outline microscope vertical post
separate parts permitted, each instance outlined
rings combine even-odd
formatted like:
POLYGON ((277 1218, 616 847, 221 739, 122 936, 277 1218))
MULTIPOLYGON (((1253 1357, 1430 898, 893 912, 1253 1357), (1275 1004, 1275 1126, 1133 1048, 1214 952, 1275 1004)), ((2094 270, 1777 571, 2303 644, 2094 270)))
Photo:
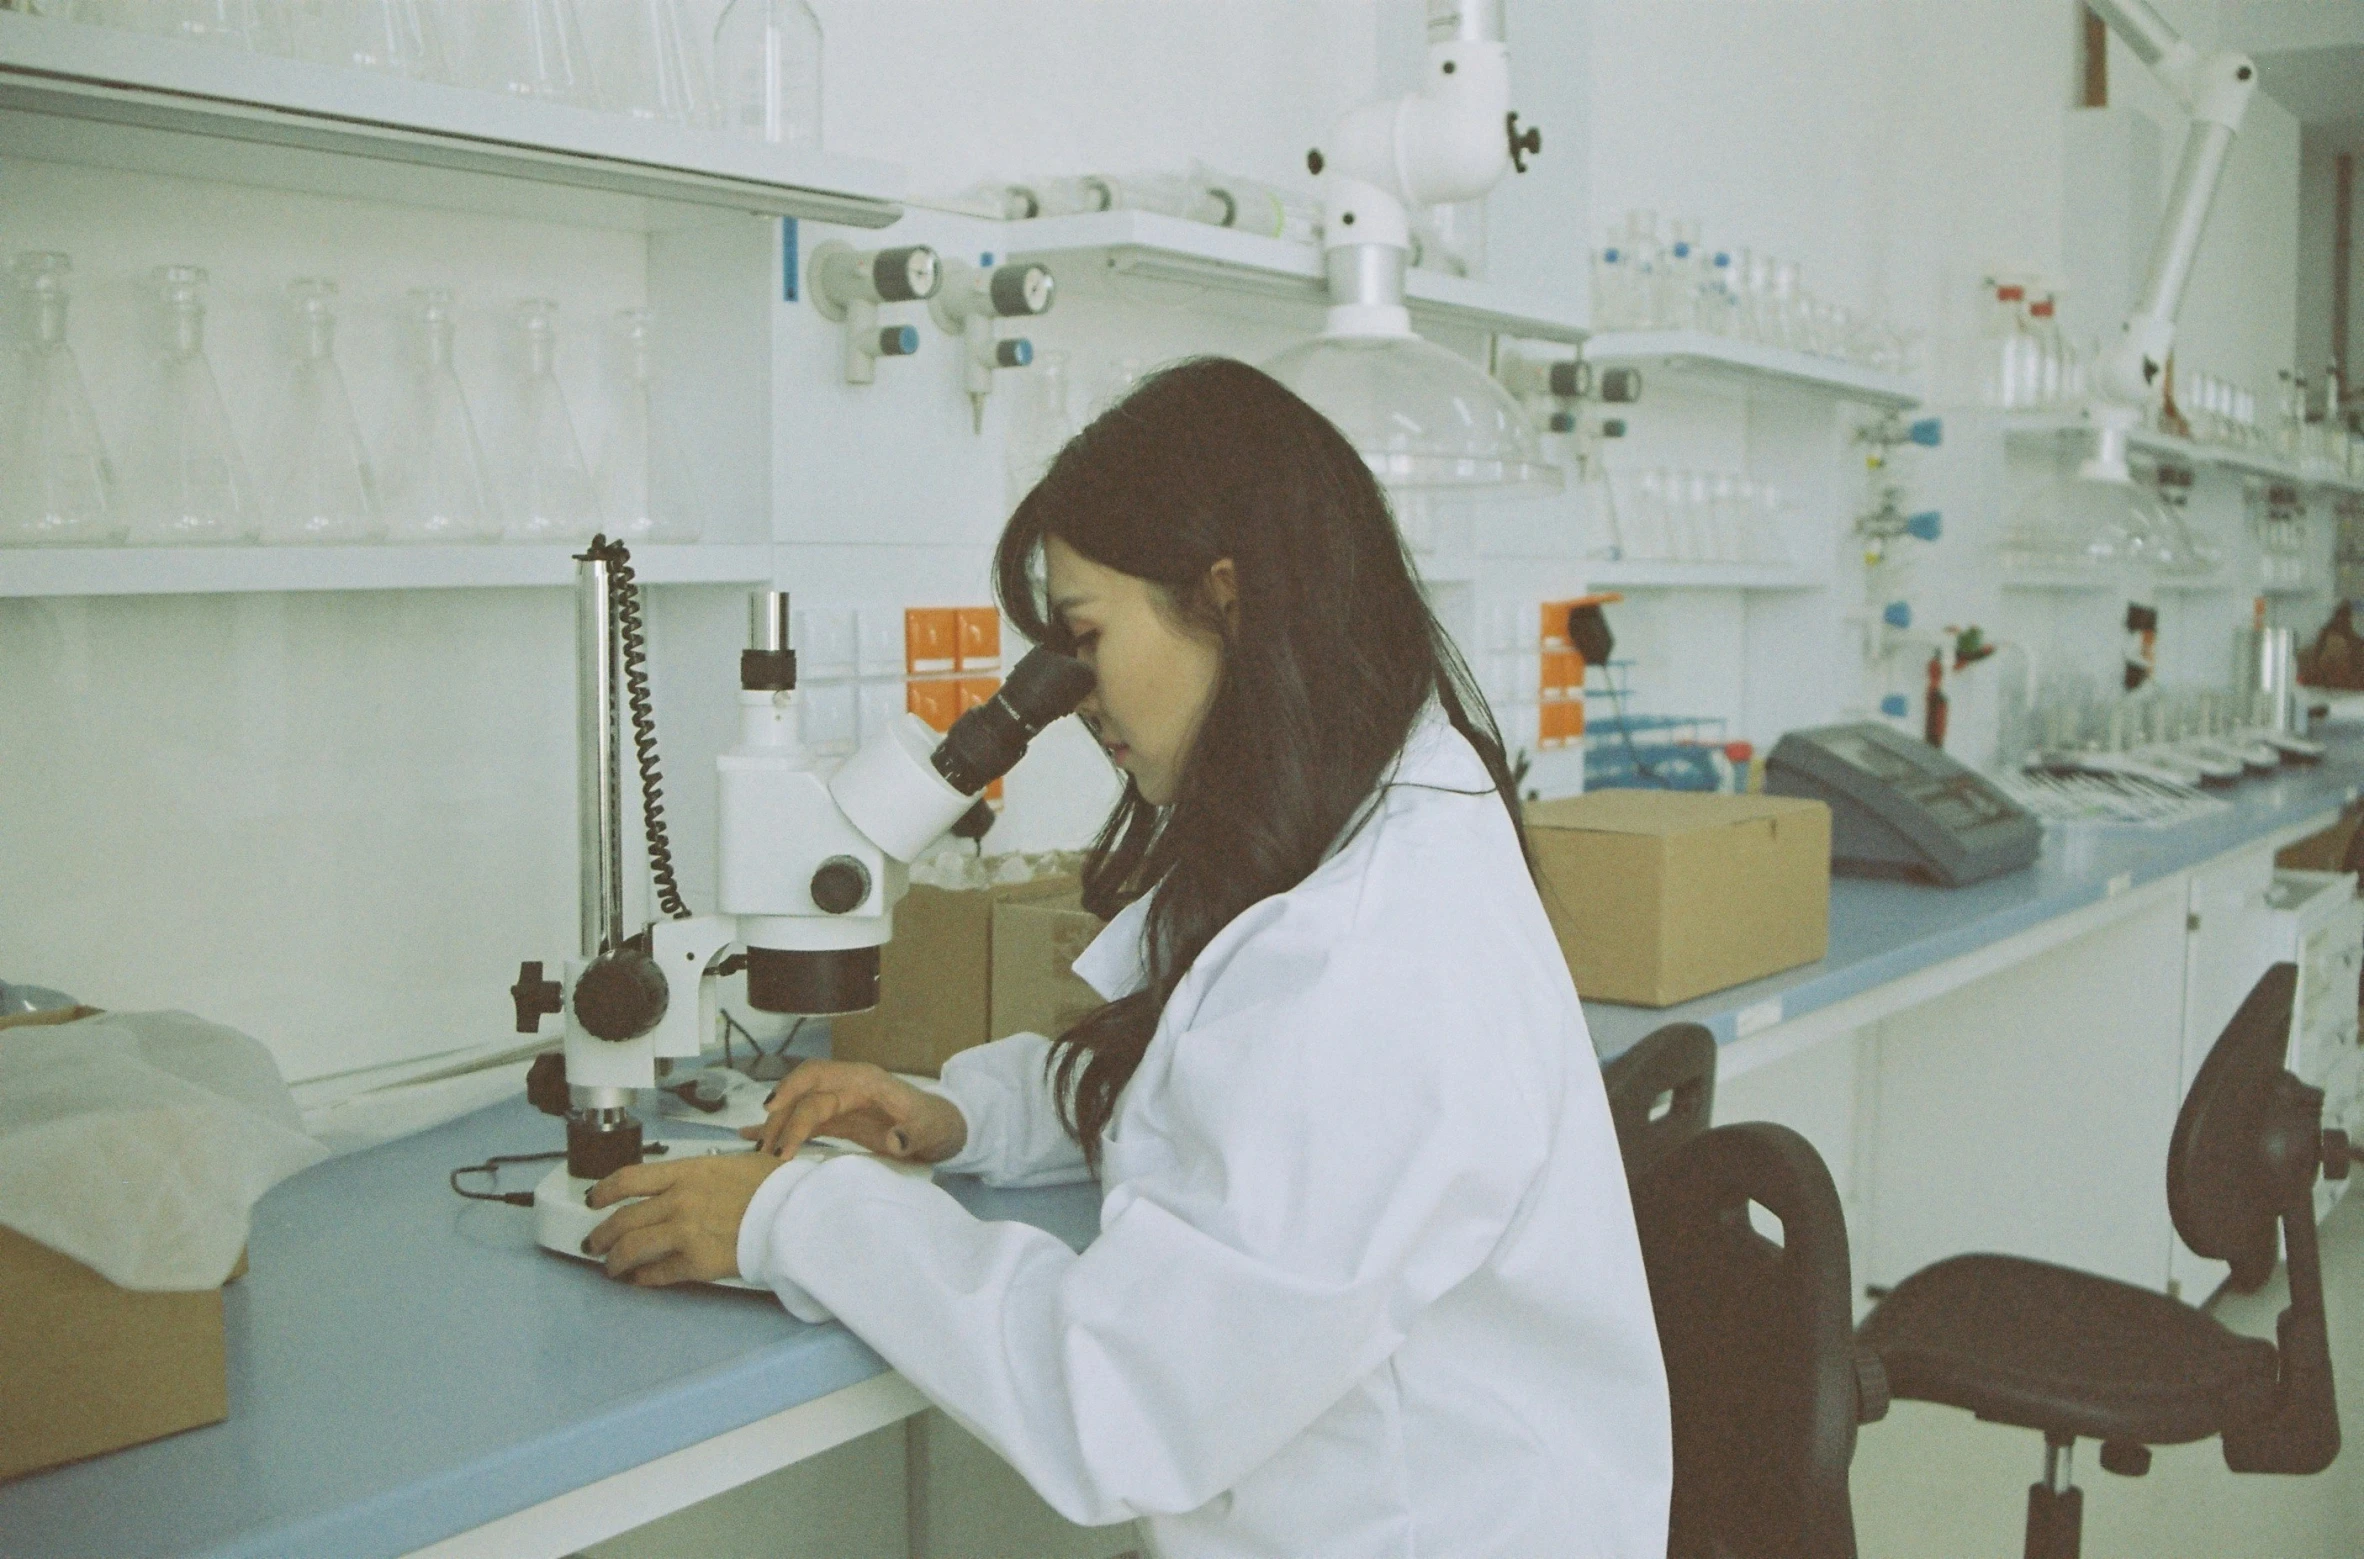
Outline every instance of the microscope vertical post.
POLYGON ((586 964, 623 940, 621 787, 618 760, 618 697, 620 654, 613 610, 614 574, 607 558, 592 551, 579 557, 578 627, 578 818, 580 838, 581 956, 586 964))

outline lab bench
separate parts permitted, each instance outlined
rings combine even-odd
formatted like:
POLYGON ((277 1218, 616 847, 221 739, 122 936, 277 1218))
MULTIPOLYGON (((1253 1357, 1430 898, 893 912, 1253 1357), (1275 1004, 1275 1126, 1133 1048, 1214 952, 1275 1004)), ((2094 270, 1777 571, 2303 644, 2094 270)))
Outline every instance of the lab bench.
MULTIPOLYGON (((231 1409, 226 1422, 0 1486, 0 1547, 23 1559, 70 1555, 557 1556, 907 1417, 924 1406, 918 1394, 844 1327, 797 1323, 769 1295, 704 1287, 640 1291, 536 1246, 528 1210, 453 1197, 445 1176, 493 1155, 553 1148, 559 1128, 518 1100, 302 1173, 256 1208, 249 1274, 227 1291, 231 1409)), ((1586 1002, 1595 1048, 1610 1057, 1666 1021, 1704 1022, 1725 1048, 1718 1115, 1787 1118, 1821 1147, 1846 1197, 1860 1278, 1962 1247, 2048 1250, 2159 1284, 2175 1281, 2159 1181, 2190 1026, 2239 996, 2191 989, 2200 904, 2214 889, 2270 873, 2274 848, 2328 824, 2364 784, 2364 733, 2336 735, 2326 763, 2247 787, 2228 811, 2172 829, 2051 830, 2038 866, 1961 890, 1839 878, 1832 887, 1830 953, 1818 963, 1664 1011, 1586 1002)), ((999 1193, 962 1176, 944 1185, 981 1217, 1024 1219, 1081 1248, 1097 1230, 1096 1186, 999 1193)), ((543 1165, 518 1165, 503 1188, 528 1189, 543 1165)))

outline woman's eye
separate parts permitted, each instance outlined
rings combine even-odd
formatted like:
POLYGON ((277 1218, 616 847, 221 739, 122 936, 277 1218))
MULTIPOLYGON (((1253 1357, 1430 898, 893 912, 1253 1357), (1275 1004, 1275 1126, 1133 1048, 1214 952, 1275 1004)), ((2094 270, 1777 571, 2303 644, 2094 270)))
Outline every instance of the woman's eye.
POLYGON ((1096 630, 1073 635, 1071 640, 1075 654, 1081 655, 1091 652, 1095 647, 1100 636, 1096 630))

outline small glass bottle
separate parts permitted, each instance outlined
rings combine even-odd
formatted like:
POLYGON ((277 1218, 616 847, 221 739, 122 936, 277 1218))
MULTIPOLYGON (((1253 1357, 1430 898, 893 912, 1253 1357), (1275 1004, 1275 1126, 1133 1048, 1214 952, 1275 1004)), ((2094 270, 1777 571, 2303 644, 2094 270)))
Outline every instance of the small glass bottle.
POLYGON ((19 326, 6 421, 0 428, 0 545, 114 544, 123 538, 114 473, 66 336, 70 258, 59 252, 30 252, 17 255, 9 268, 18 307, 19 326))
POLYGON ((516 305, 516 319, 522 338, 525 373, 511 445, 514 468, 506 540, 531 543, 586 542, 599 527, 600 517, 593 484, 555 369, 557 303, 544 299, 526 299, 516 305))
POLYGON ((686 21, 679 0, 629 0, 609 7, 604 28, 594 37, 596 70, 603 97, 612 110, 637 119, 709 128, 717 117, 705 42, 686 21))
POLYGON ((634 308, 618 313, 625 380, 616 402, 617 413, 602 445, 596 474, 600 512, 610 535, 629 541, 684 543, 699 539, 702 507, 697 495, 694 469, 665 405, 654 392, 652 318, 649 310, 634 308))
POLYGON ((287 284, 296 338, 296 357, 277 454, 263 538, 274 543, 335 544, 375 541, 382 534, 372 465, 358 428, 333 351, 335 282, 319 278, 300 278, 287 284))
POLYGON ((145 545, 241 543, 255 539, 258 521, 253 491, 203 347, 205 270, 192 266, 164 266, 155 270, 161 330, 146 416, 128 462, 132 541, 145 545))
POLYGON ((502 530, 495 489, 466 399, 452 362, 456 311, 451 291, 443 288, 417 288, 408 293, 409 374, 387 443, 382 485, 388 540, 415 543, 462 543, 496 539, 502 530))
POLYGON ((771 143, 819 151, 822 142, 823 42, 819 21, 804 0, 729 0, 716 25, 713 54, 723 121, 730 131, 771 143))

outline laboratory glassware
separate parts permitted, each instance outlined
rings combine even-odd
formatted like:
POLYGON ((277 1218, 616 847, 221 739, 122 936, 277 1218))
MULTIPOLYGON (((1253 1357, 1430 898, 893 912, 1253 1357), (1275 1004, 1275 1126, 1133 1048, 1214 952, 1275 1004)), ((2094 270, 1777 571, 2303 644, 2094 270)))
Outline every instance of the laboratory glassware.
POLYGON ((714 72, 725 128, 766 142, 818 150, 822 143, 823 44, 820 23, 804 0, 730 0, 717 21, 714 38, 714 72))
POLYGON ((381 485, 388 540, 400 542, 457 543, 493 540, 502 530, 496 492, 466 398, 455 371, 453 353, 456 313, 452 292, 443 288, 416 288, 407 293, 407 377, 387 442, 381 485))
POLYGON ((525 373, 511 445, 514 491, 509 507, 508 539, 524 542, 578 542, 590 539, 600 520, 594 487, 555 370, 557 303, 544 299, 526 299, 516 305, 516 321, 522 339, 525 373))
POLYGON ((339 67, 371 70, 412 78, 453 81, 454 64, 441 13, 433 0, 289 0, 285 7, 288 52, 300 58, 339 67))
POLYGON ((103 8, 96 19, 107 25, 137 29, 187 41, 249 50, 270 45, 263 20, 259 0, 119 0, 103 8))
POLYGON ((635 307, 618 313, 625 382, 615 402, 618 411, 601 447, 596 476, 600 511, 608 534, 629 541, 680 543, 698 540, 702 507, 696 492, 695 473, 669 411, 655 389, 651 313, 635 307))
POLYGON ((712 125, 717 115, 704 42, 684 17, 679 0, 625 0, 605 6, 595 19, 604 23, 594 35, 596 72, 604 100, 612 110, 640 119, 703 127, 712 125))
POLYGON ((1630 301, 1632 268, 1631 258, 1620 239, 1613 238, 1593 253, 1591 305, 1594 319, 1601 330, 1628 329, 1633 323, 1630 301))
POLYGON ((66 337, 71 261, 61 252, 29 252, 16 255, 9 269, 19 318, 5 424, 0 424, 0 545, 110 544, 123 539, 115 475, 66 337))
POLYGON ((593 108, 602 106, 585 48, 580 21, 573 0, 473 0, 463 11, 473 21, 470 44, 474 78, 485 87, 512 95, 593 108))
POLYGON ((1230 213, 1222 225, 1257 234, 1303 242, 1318 242, 1324 234, 1321 202, 1299 191, 1286 189, 1247 176, 1225 173, 1194 159, 1190 177, 1228 202, 1230 213))
POLYGON ((138 544, 236 543, 254 540, 258 523, 254 494, 203 346, 205 270, 192 266, 164 266, 154 271, 161 327, 146 413, 127 462, 131 539, 138 544))
POLYGON ((300 278, 287 284, 297 346, 264 530, 265 540, 281 543, 350 543, 376 540, 382 534, 373 468, 358 428, 334 354, 336 283, 323 278, 300 278))

